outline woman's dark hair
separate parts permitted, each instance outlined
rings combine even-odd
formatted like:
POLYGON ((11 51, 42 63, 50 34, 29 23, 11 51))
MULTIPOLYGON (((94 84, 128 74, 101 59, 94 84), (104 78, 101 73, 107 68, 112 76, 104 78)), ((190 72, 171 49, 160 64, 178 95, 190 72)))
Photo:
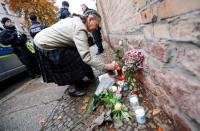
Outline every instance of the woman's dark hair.
POLYGON ((83 21, 81 22, 86 23, 87 16, 86 16, 79 14, 74 13, 70 16, 73 17, 75 16, 78 17, 83 21))
POLYGON ((96 18, 94 19, 100 19, 101 21, 101 17, 99 13, 96 12, 98 11, 93 10, 89 10, 84 13, 86 16, 90 16, 90 15, 94 17, 96 18))
POLYGON ((101 16, 94 10, 90 11, 85 11, 87 12, 83 15, 79 14, 74 14, 76 13, 72 14, 72 17, 75 16, 79 17, 82 21, 84 23, 86 23, 86 19, 89 17, 95 20, 101 21, 101 16))

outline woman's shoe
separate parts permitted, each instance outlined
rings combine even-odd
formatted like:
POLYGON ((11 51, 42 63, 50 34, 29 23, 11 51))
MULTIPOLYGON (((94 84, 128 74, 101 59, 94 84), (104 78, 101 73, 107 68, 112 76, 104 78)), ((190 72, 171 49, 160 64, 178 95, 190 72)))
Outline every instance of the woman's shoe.
POLYGON ((95 54, 97 55, 99 55, 104 52, 102 51, 99 51, 95 54))
POLYGON ((80 97, 85 95, 87 93, 85 91, 81 90, 76 90, 72 92, 69 92, 68 90, 69 95, 75 97, 80 97))

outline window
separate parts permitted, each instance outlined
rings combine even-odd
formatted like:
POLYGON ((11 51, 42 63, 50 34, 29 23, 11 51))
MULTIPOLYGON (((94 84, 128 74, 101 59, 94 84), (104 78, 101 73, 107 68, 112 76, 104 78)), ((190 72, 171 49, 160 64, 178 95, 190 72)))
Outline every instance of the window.
POLYGON ((8 14, 8 11, 5 4, 3 3, 1 3, 2 6, 6 14, 8 14))

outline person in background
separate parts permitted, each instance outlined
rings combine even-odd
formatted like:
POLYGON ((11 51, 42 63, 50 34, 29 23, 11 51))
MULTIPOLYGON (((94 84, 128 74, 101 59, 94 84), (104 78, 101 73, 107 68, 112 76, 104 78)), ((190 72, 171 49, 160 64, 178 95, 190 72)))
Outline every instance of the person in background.
MULTIPOLYGON (((96 54, 97 55, 98 55, 102 53, 103 53, 104 49, 103 50, 102 39, 101 32, 101 28, 99 25, 98 28, 96 31, 92 32, 92 35, 94 39, 95 43, 97 46, 98 50, 96 54)), ((90 11, 95 11, 95 10, 88 8, 86 4, 82 4, 81 7, 82 10, 84 15, 87 15, 87 12, 90 11)))
POLYGON ((75 91, 68 90, 69 95, 74 96, 82 96, 86 94, 83 88, 84 84, 83 78, 86 76, 90 79, 94 78, 93 70, 92 70, 91 66, 99 70, 114 70, 114 64, 105 64, 101 62, 96 61, 92 59, 89 49, 88 38, 88 32, 93 32, 98 28, 101 18, 98 13, 93 11, 86 16, 73 16, 62 20, 38 33, 34 38, 34 41, 37 47, 37 49, 41 58, 41 64, 42 74, 44 82, 55 82, 58 86, 71 85, 75 85, 75 91))
MULTIPOLYGON (((32 24, 29 30, 30 32, 31 37, 34 38, 36 34, 40 32, 42 30, 46 28, 47 26, 44 25, 39 22, 38 23, 37 16, 33 14, 34 15, 30 15, 30 19, 32 23, 32 24)), ((38 66, 40 61, 39 60, 39 56, 37 50, 36 51, 35 46, 33 42, 32 47, 34 51, 33 55, 35 56, 35 60, 36 60, 38 64, 38 66)))
POLYGON ((4 28, 2 32, 0 34, 0 43, 4 44, 5 45, 11 45, 12 49, 13 47, 13 52, 17 55, 21 62, 25 65, 30 76, 30 77, 35 78, 41 77, 40 76, 40 70, 38 65, 34 58, 34 57, 31 52, 30 52, 26 46, 27 38, 28 37, 24 34, 18 35, 16 28, 13 24, 13 23, 10 18, 4 17, 3 17, 1 21, 1 24, 2 22, 4 28))
POLYGON ((31 14, 30 19, 32 23, 32 24, 29 30, 30 30, 30 34, 33 39, 35 35, 39 32, 45 28, 46 28, 46 26, 37 21, 37 16, 36 15, 32 15, 31 14))
POLYGON ((62 6, 59 12, 59 19, 63 19, 68 17, 72 15, 71 14, 69 11, 69 3, 67 1, 63 1, 62 4, 62 6))
POLYGON ((0 32, 4 30, 2 29, 4 28, 0 27, 0 32))

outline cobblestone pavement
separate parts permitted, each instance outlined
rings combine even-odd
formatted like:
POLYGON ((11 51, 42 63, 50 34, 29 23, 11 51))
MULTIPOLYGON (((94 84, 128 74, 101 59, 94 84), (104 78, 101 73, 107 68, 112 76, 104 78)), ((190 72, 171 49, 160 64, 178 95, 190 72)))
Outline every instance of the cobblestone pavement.
MULTIPOLYGON (((99 108, 94 112, 90 114, 87 113, 85 108, 84 106, 84 102, 85 98, 91 98, 91 97, 97 86, 97 83, 93 83, 86 89, 87 91, 87 96, 83 97, 76 98, 70 97, 66 90, 62 98, 55 107, 49 117, 43 122, 41 130, 44 131, 48 130, 49 131, 66 131, 70 130, 75 131, 84 131, 88 129, 95 118, 97 118, 102 112, 101 108, 99 108)), ((166 131, 172 130, 176 130, 174 123, 168 118, 166 114, 153 103, 151 97, 147 94, 149 93, 145 93, 145 94, 139 97, 140 103, 145 109, 147 112, 147 123, 144 125, 139 125, 136 121, 136 119, 131 109, 129 113, 132 115, 131 124, 125 123, 124 126, 116 130, 123 131, 145 131, 149 130, 150 131, 154 131, 158 130, 159 127, 161 127, 166 131)), ((101 60, 108 63, 112 61, 113 57, 113 52, 106 43, 104 43, 104 47, 105 49, 104 53, 98 56, 95 55, 96 51, 96 46, 91 47, 91 51, 93 55, 93 56, 97 61, 101 60)), ((107 123, 103 125, 105 126, 101 126, 99 130, 105 131, 108 130, 112 131, 117 129, 114 129, 112 124, 108 123, 107 123)), ((129 106, 128 100, 127 98, 128 92, 124 94, 123 101, 125 105, 129 106)), ((100 72, 94 70, 94 71, 97 76, 100 72)))

